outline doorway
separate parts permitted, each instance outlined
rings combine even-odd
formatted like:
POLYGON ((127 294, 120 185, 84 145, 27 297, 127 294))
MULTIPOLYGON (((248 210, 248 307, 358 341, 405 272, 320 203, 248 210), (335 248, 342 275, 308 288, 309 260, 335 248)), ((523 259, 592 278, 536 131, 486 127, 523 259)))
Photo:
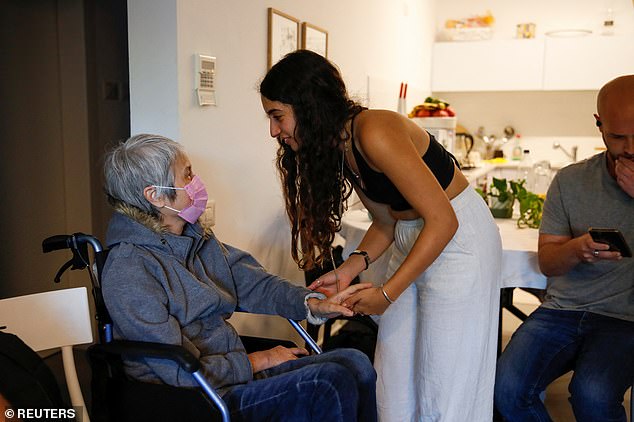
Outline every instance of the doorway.
MULTIPOLYGON (((0 197, 4 200, 0 210, 0 237, 4 243, 0 255, 0 299, 54 289, 52 281, 57 270, 69 257, 62 252, 43 255, 41 248, 42 239, 51 235, 78 232, 92 233, 103 239, 110 212, 102 193, 101 158, 108 144, 129 137, 130 128, 128 82, 127 25, 127 6, 125 0, 100 1, 80 0, 4 0, 0 16, 0 97, 3 103, 0 118, 0 197)), ((64 277, 61 288, 88 285, 82 273, 64 277)))

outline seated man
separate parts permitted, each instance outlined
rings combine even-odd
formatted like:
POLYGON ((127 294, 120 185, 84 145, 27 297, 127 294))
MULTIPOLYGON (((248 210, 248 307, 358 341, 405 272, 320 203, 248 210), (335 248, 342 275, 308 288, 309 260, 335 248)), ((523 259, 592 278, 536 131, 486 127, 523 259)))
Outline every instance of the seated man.
MULTIPOLYGON (((105 158, 105 190, 115 212, 108 229, 107 243, 111 250, 103 272, 102 293, 113 320, 115 338, 183 345, 201 360, 204 375, 229 406, 234 421, 268 420, 376 421, 375 372, 365 354, 351 349, 342 349, 310 357, 305 349, 277 347, 270 350, 247 354, 237 333, 227 320, 236 309, 322 323, 328 317, 353 314, 351 310, 341 305, 353 292, 370 287, 368 283, 350 287, 329 299, 268 273, 247 253, 218 241, 209 227, 198 221, 206 206, 207 194, 202 181, 193 174, 190 162, 181 145, 164 137, 152 135, 137 135, 114 148, 105 158)), ((198 386, 192 376, 170 361, 149 358, 126 360, 126 373, 136 380, 189 387, 198 386)))
POLYGON ((547 294, 544 302, 517 330, 498 362, 495 392, 496 409, 509 421, 549 421, 549 416, 539 396, 552 381, 570 370, 574 371, 569 387, 571 404, 577 421, 626 421, 626 414, 622 405, 624 394, 634 378, 634 258, 623 258, 619 252, 609 251, 609 245, 594 242, 588 232, 589 227, 606 227, 620 229, 629 245, 634 245, 634 74, 618 78, 606 84, 598 93, 596 122, 608 150, 558 171, 548 191, 539 236, 538 257, 541 270, 548 278, 547 294))

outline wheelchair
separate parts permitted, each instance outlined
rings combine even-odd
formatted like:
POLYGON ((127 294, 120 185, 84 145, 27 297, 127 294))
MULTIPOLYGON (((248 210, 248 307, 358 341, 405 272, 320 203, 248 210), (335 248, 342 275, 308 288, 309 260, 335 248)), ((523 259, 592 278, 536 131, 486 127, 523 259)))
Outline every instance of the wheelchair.
MULTIPOLYGON (((61 267, 53 279, 57 284, 66 270, 88 270, 95 305, 99 342, 89 347, 88 352, 92 373, 92 419, 98 421, 154 421, 158 420, 181 421, 230 421, 229 408, 202 375, 200 363, 189 351, 178 345, 122 340, 114 340, 112 334, 112 322, 101 293, 101 273, 107 258, 109 250, 103 248, 98 239, 82 232, 69 235, 58 235, 47 238, 42 243, 43 253, 66 249, 72 251, 72 258, 61 267), (124 373, 122 356, 138 358, 157 358, 171 360, 193 376, 200 388, 184 388, 161 384, 145 383, 129 379, 124 373)), ((292 342, 252 337, 240 336, 248 352, 269 349, 280 344, 287 347, 296 347, 292 342)), ((321 348, 298 322, 289 318, 289 322, 315 354, 321 354, 321 348)))

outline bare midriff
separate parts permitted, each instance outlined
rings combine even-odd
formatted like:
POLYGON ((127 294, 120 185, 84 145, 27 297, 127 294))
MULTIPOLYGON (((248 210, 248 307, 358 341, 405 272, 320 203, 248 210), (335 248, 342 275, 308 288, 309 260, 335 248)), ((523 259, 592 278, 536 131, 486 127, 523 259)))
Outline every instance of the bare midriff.
MULTIPOLYGON (((469 183, 468 181, 461 171, 456 166, 453 179, 445 191, 446 194, 450 201, 462 192, 468 187, 469 183)), ((390 213, 393 218, 399 220, 414 220, 421 217, 419 213, 414 209, 396 211, 390 208, 390 213)))

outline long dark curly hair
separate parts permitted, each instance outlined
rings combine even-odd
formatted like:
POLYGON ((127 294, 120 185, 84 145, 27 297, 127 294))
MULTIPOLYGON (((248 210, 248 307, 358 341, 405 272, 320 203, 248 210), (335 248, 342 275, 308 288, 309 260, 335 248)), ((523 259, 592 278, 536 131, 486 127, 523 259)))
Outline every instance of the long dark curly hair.
POLYGON ((300 269, 312 269, 315 265, 320 266, 328 256, 336 232, 341 228, 342 205, 352 192, 352 187, 342 174, 342 151, 340 146, 349 136, 344 129, 347 121, 364 108, 349 98, 345 85, 337 68, 321 55, 307 50, 299 50, 288 54, 271 68, 261 83, 259 89, 261 95, 271 101, 277 101, 291 106, 295 116, 296 124, 294 136, 300 146, 296 152, 279 140, 276 163, 282 184, 286 205, 286 210, 291 226, 291 252, 300 269))

